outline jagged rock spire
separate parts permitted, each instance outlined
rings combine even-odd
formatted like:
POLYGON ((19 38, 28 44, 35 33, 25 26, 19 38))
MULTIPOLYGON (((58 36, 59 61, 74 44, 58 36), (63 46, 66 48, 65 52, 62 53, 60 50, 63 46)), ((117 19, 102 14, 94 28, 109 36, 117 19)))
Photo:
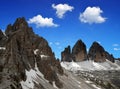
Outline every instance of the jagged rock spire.
MULTIPOLYGON (((55 56, 47 42, 44 38, 39 36, 35 34, 34 33, 31 27, 29 27, 26 20, 22 17, 23 18, 18 18, 13 25, 8 25, 7 28, 5 32, 7 36, 8 37, 5 45, 6 49, 3 55, 0 55, 0 65, 1 71, 4 75, 6 77, 2 77, 0 80, 2 83, 0 84, 3 84, 9 82, 11 83, 2 87, 4 87, 6 89, 5 87, 11 87, 11 88, 8 89, 13 89, 12 86, 15 89, 21 89, 20 85, 20 81, 26 81, 27 78, 26 71, 35 70, 35 65, 36 63, 39 70, 43 74, 45 79, 46 79, 51 83, 54 81, 57 86, 58 87, 62 87, 62 84, 59 79, 57 75, 57 74, 61 74, 62 76, 63 72, 62 68, 60 65, 59 61, 56 60, 55 56), (15 83, 16 85, 13 84, 15 83), (16 87, 18 88, 15 88, 16 87)), ((2 34, 1 31, 0 34, 2 34)))
POLYGON ((77 62, 87 60, 87 55, 86 46, 83 42, 82 40, 78 40, 75 44, 73 48, 72 49, 72 54, 77 62))
POLYGON ((89 59, 90 60, 94 60, 96 62, 104 62, 106 59, 105 55, 105 51, 103 47, 98 43, 97 42, 93 42, 92 46, 90 47, 88 55, 89 59))

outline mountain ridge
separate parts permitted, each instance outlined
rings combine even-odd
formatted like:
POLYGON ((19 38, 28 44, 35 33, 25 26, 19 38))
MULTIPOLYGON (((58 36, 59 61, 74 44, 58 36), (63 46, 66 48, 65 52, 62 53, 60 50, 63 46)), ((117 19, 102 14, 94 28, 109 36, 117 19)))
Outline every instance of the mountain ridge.
MULTIPOLYGON (((28 24, 24 17, 21 18, 17 18, 14 24, 9 24, 5 31, 5 35, 0 29, 0 89, 81 89, 96 89, 96 87, 101 87, 101 89, 108 89, 109 86, 105 84, 109 84, 109 82, 104 82, 103 86, 100 85, 101 83, 98 86, 95 82, 91 84, 86 83, 86 79, 84 79, 84 76, 79 77, 82 73, 82 71, 76 75, 70 71, 65 69, 62 64, 67 62, 61 62, 55 58, 55 55, 48 43, 46 39, 40 36, 36 35, 33 31, 33 30, 28 24), (104 88, 104 86, 107 87, 108 88, 104 88), (95 84, 94 85, 94 86, 91 85, 95 84)), ((64 58, 62 61, 69 61, 69 63, 75 64, 75 68, 79 69, 77 63, 81 62, 82 63, 86 61, 88 57, 86 53, 86 47, 82 40, 78 40, 78 42, 76 42, 75 47, 71 50, 70 46, 69 46, 63 51, 61 56, 64 58), (76 63, 72 62, 70 61, 76 61, 76 63), (71 51, 74 50, 74 52, 71 51)), ((92 55, 94 54, 97 48, 99 48, 99 44, 94 50, 94 44, 93 47, 92 55)), ((103 53, 107 54, 108 53, 104 50, 103 49, 103 53)), ((92 67, 93 66, 92 64, 98 64, 94 62, 91 63, 92 67)), ((110 58, 109 53, 106 57, 110 58)), ((101 55, 101 51, 99 52, 97 53, 101 55)), ((73 65, 70 69, 74 69, 73 65)), ((66 65, 69 68, 69 64, 66 65)), ((86 76, 86 73, 82 74, 86 76)), ((116 87, 113 89, 117 89, 116 87)), ((110 64, 112 65, 111 61, 110 64)))
MULTIPOLYGON (((49 81, 50 85, 54 81, 57 87, 62 87, 62 84, 59 79, 57 75, 58 74, 62 75, 63 73, 62 67, 60 65, 59 61, 57 61, 53 52, 52 51, 52 50, 48 44, 48 43, 44 38, 34 34, 34 33, 31 27, 29 27, 25 19, 26 18, 18 18, 13 25, 8 25, 6 30, 5 33, 7 37, 7 38, 5 41, 6 43, 1 46, 5 48, 5 50, 0 50, 2 55, 0 55, 1 60, 0 61, 0 66, 2 74, 4 74, 4 78, 3 75, 1 79, 0 79, 3 84, 7 84, 4 86, 3 87, 5 88, 10 87, 10 89, 17 87, 17 89, 21 89, 20 83, 19 82, 23 80, 24 81, 26 81, 27 77, 26 73, 32 69, 33 70, 35 70, 35 65, 37 62, 37 66, 39 70, 43 75, 44 73, 44 78, 49 81), (16 85, 14 84, 15 81, 16 85), (38 50, 37 51, 37 52, 34 51, 38 50), (6 83, 9 82, 8 84, 6 83), (4 81, 5 80, 7 81, 4 81), (14 82, 13 81, 14 79, 14 82), (10 82, 11 81, 13 82, 10 82)), ((0 41, 4 43, 4 41, 5 40, 2 40, 0 41)))
MULTIPOLYGON (((118 58, 114 58, 114 56, 105 50, 98 42, 94 41, 88 51, 87 53, 87 51, 85 43, 81 40, 81 39, 77 41, 74 45, 72 49, 72 52, 68 54, 65 50, 67 49, 65 47, 64 51, 61 52, 61 60, 64 61, 69 61, 67 62, 71 61, 69 62, 73 61, 78 62, 88 60, 94 60, 96 62, 105 62, 106 60, 107 59, 111 61, 112 62, 116 62, 114 61, 118 58)), ((71 50, 70 44, 68 49, 71 50)))

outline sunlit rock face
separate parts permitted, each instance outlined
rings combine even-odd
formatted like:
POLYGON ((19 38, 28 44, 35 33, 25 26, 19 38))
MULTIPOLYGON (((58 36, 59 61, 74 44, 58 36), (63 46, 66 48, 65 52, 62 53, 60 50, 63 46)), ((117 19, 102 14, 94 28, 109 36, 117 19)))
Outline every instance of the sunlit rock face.
POLYGON ((44 38, 39 36, 35 34, 34 33, 31 27, 29 27, 25 19, 26 18, 18 18, 13 25, 8 25, 6 30, 5 32, 6 36, 5 37, 1 31, 0 32, 0 38, 0 42, 4 43, 6 43, 1 45, 6 48, 5 49, 2 53, 0 48, 0 73, 1 71, 0 80, 0 85, 2 88, 3 89, 22 89, 21 84, 20 86, 20 81, 26 81, 27 77, 26 73, 26 69, 28 71, 33 70, 35 70, 35 65, 36 63, 39 70, 44 76, 45 79, 48 80, 51 85, 53 81, 54 81, 57 87, 62 87, 62 84, 59 79, 57 75, 57 74, 61 74, 62 76, 63 72, 62 68, 60 65, 59 61, 56 60, 55 56, 47 42, 44 38), (5 39, 7 40, 2 40, 5 39))

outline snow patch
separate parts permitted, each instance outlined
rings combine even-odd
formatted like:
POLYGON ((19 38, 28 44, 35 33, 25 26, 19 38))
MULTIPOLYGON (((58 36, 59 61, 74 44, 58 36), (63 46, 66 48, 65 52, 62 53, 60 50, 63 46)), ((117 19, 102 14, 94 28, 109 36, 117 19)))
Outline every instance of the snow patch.
POLYGON ((87 83, 91 83, 93 82, 86 80, 88 81, 84 81, 87 83))
POLYGON ((94 84, 92 84, 93 87, 97 89, 101 89, 102 88, 98 87, 94 84))
POLYGON ((73 62, 61 62, 61 66, 68 70, 75 71, 73 70, 81 69, 81 68, 77 63, 73 62))
POLYGON ((37 55, 37 53, 39 50, 40 49, 35 49, 34 52, 35 55, 37 55))
POLYGON ((75 72, 79 70, 86 71, 88 71, 93 70, 91 71, 100 70, 120 70, 120 66, 115 63, 113 63, 110 61, 106 59, 106 61, 101 63, 98 63, 91 60, 79 62, 61 62, 61 66, 65 68, 65 69, 70 71, 75 72))
POLYGON ((50 56, 45 55, 41 55, 40 54, 41 58, 46 58, 50 56))
POLYGON ((53 83, 53 87, 57 89, 59 89, 56 85, 54 80, 53 83))
POLYGON ((4 33, 6 32, 3 32, 4 36, 8 36, 4 33))
POLYGON ((26 81, 22 81, 20 82, 22 86, 23 89, 34 89, 34 82, 37 82, 34 80, 38 77, 37 76, 36 72, 32 69, 30 71, 24 70, 26 71, 26 75, 27 77, 26 81))
POLYGON ((94 84, 93 83, 93 82, 86 80, 85 82, 90 84, 96 89, 102 89, 94 84))
POLYGON ((39 70, 37 66, 37 63, 35 63, 35 69, 31 69, 28 71, 29 70, 25 70, 26 76, 27 77, 25 82, 24 80, 23 82, 23 80, 20 82, 23 89, 34 89, 34 82, 38 84, 39 84, 39 81, 38 81, 40 78, 44 81, 48 82, 44 77, 44 76, 39 70))
POLYGON ((6 48, 4 47, 0 47, 0 50, 6 50, 6 48))

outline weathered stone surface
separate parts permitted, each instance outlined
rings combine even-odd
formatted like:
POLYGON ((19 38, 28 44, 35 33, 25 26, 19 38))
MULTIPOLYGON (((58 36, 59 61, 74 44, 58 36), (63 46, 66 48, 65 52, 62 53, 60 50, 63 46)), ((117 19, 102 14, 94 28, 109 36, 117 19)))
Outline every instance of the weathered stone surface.
POLYGON ((72 53, 71 50, 70 46, 69 46, 66 48, 65 49, 62 53, 61 51, 61 60, 64 61, 68 61, 69 62, 74 61, 78 62, 82 61, 87 60, 87 56, 86 45, 81 41, 83 40, 78 40, 72 49, 72 53))
POLYGON ((107 51, 106 53, 106 59, 107 59, 112 62, 114 63, 116 59, 115 59, 113 55, 108 53, 107 51))
POLYGON ((3 34, 2 30, 0 30, 0 47, 4 47, 7 37, 3 34))
POLYGON ((70 46, 69 46, 66 48, 65 49, 62 53, 61 51, 61 60, 64 61, 71 62, 72 60, 78 62, 88 60, 94 60, 96 62, 105 62, 106 60, 106 59, 111 61, 112 62, 116 61, 115 60, 115 59, 112 54, 110 54, 106 51, 104 49, 99 43, 95 42, 93 42, 92 46, 90 48, 88 54, 86 50, 86 45, 81 41, 83 40, 78 40, 72 49, 72 53, 71 50, 70 46))
POLYGON ((70 62, 73 60, 71 50, 70 46, 68 46, 68 47, 64 49, 64 50, 61 54, 61 61, 65 61, 70 62))
MULTIPOLYGON (((34 33, 31 27, 29 27, 25 19, 26 18, 18 18, 13 25, 8 25, 8 26, 5 32, 7 36, 8 37, 5 45, 6 49, 5 49, 4 53, 0 54, 0 71, 2 74, 3 75, 4 73, 4 77, 2 76, 0 80, 1 81, 0 85, 4 83, 6 84, 4 87, 6 87, 5 89, 8 87, 10 87, 7 89, 21 89, 21 87, 19 83, 22 80, 26 81, 26 77, 25 70, 35 69, 35 63, 37 63, 39 70, 43 73, 45 78, 51 83, 54 81, 55 81, 55 83, 58 87, 62 87, 62 83, 59 80, 57 73, 62 75, 63 73, 63 71, 59 61, 56 60, 55 56, 47 42, 44 38, 34 34, 34 33), (7 86, 7 82, 11 81, 10 84, 8 84, 7 86), (18 84, 14 86, 13 85, 14 83, 18 84), (12 81, 13 80, 15 81, 12 81)), ((1 31, 0 34, 2 34, 1 31)))
POLYGON ((89 60, 94 60, 96 62, 103 62, 107 60, 105 59, 112 61, 110 62, 114 62, 115 58, 113 57, 114 56, 105 51, 103 47, 98 43, 97 42, 93 42, 92 46, 91 46, 88 54, 89 60))
POLYGON ((81 41, 83 40, 78 40, 72 49, 72 54, 75 59, 76 62, 78 62, 82 61, 87 60, 87 56, 86 45, 81 41))
POLYGON ((106 61, 106 56, 104 48, 98 43, 97 42, 93 42, 92 46, 90 47, 88 55, 89 59, 90 60, 94 60, 96 62, 102 62, 106 61))

